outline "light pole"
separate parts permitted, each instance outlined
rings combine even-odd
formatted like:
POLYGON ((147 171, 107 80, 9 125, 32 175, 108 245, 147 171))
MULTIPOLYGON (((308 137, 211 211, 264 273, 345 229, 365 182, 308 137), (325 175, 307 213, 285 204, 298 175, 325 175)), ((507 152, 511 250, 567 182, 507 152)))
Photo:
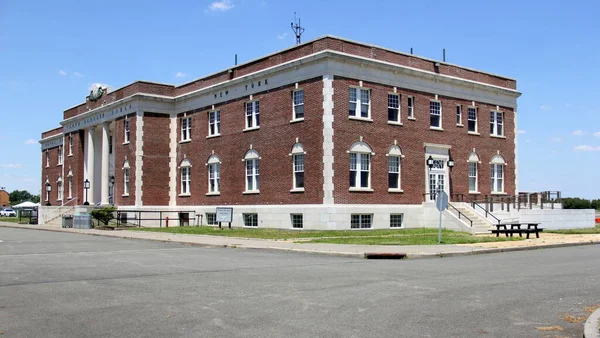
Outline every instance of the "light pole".
POLYGON ((113 205, 114 205, 114 192, 115 178, 114 176, 110 176, 111 191, 110 200, 110 204, 113 205))
POLYGON ((88 179, 86 178, 84 182, 85 196, 85 200, 84 205, 89 205, 88 198, 88 190, 90 187, 90 183, 88 179))
POLYGON ((50 183, 46 183, 47 200, 46 206, 51 206, 50 199, 50 193, 52 189, 52 185, 51 187, 50 183))

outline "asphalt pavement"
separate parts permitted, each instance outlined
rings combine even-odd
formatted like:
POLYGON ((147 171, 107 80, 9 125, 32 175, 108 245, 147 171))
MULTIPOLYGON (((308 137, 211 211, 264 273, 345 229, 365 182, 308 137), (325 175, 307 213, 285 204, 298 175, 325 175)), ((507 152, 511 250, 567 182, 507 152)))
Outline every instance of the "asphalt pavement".
POLYGON ((585 315, 585 307, 600 304, 598 286, 600 245, 455 257, 427 260, 377 261, 279 251, 207 247, 22 229, 0 228, 0 332, 6 337, 400 337, 581 337, 584 325, 573 320, 585 315))

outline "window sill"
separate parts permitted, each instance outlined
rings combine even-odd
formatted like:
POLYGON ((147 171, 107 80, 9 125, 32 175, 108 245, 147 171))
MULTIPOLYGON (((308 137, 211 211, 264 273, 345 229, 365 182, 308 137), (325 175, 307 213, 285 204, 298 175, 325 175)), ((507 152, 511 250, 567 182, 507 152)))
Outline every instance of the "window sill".
POLYGON ((471 135, 480 136, 480 133, 476 132, 468 131, 468 135, 471 135))
POLYGON ((290 120, 290 123, 295 123, 304 121, 304 118, 296 118, 298 119, 294 119, 290 120))
POLYGON ((432 130, 437 131, 444 131, 444 129, 440 127, 431 127, 428 129, 432 130))
POLYGON ((125 142, 121 145, 126 145, 130 144, 130 142, 125 142))
POLYGON ((64 163, 61 163, 57 164, 57 167, 64 165, 62 164, 64 163))
POLYGON ((491 195, 507 195, 507 193, 505 192, 491 192, 491 195))
POLYGON ((303 193, 305 191, 304 188, 294 188, 289 191, 292 193, 303 193))
POLYGON ((74 154, 71 154, 67 155, 67 157, 72 157, 73 155, 74 154))
POLYGON ((353 187, 349 188, 349 191, 352 192, 373 192, 375 191, 371 188, 351 188, 353 187))
POLYGON ((408 120, 416 121, 416 118, 414 117, 407 117, 408 120))
POLYGON ((505 136, 495 135, 491 134, 490 137, 495 138, 506 139, 506 138, 505 136))
POLYGON ((258 190, 255 190, 251 191, 245 191, 244 190, 243 195, 245 195, 259 194, 261 192, 258 190))
POLYGON ((220 194, 220 192, 209 192, 211 193, 206 193, 206 196, 219 196, 220 194))
POLYGON ((123 194, 120 196, 125 197, 129 197, 129 194, 123 194))
POLYGON ((62 199, 58 199, 55 201, 59 202, 62 202, 62 199))
POLYGON ((350 120, 354 120, 366 122, 373 122, 373 120, 369 118, 360 117, 352 116, 348 116, 349 121, 350 120))
POLYGON ((464 127, 464 125, 462 124, 456 124, 457 127, 464 127))
POLYGON ((256 126, 258 127, 252 127, 243 129, 243 132, 253 131, 255 130, 259 130, 260 128, 260 126, 256 126))
POLYGON ((390 126, 391 125, 403 126, 403 123, 402 122, 389 121, 387 122, 390 126))
POLYGON ((179 144, 190 143, 191 141, 191 139, 186 139, 188 140, 181 140, 180 139, 179 144))
POLYGON ((178 197, 191 197, 191 193, 181 193, 183 194, 179 194, 178 197))
POLYGON ((467 194, 472 195, 477 195, 482 194, 478 191, 469 191, 469 193, 467 194))
POLYGON ((402 189, 396 188, 388 188, 388 192, 391 193, 403 193, 404 191, 402 189))
POLYGON ((216 135, 212 135, 206 136, 206 140, 207 139, 218 137, 222 135, 219 134, 214 134, 216 135))

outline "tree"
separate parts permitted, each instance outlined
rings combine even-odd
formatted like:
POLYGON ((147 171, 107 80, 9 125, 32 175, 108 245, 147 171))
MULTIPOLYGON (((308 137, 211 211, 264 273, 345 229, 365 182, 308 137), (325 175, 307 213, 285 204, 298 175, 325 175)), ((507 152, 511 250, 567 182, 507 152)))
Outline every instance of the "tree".
POLYGON ((33 199, 33 195, 31 195, 28 191, 24 190, 15 190, 9 194, 10 203, 14 205, 14 204, 18 204, 27 201, 32 201, 33 199))
POLYGON ((107 224, 116 217, 114 217, 115 207, 110 206, 112 207, 107 207, 99 209, 94 210, 90 213, 91 217, 95 219, 99 222, 101 222, 105 225, 109 225, 107 224))
POLYGON ((35 203, 39 203, 40 201, 40 195, 33 195, 31 201, 31 202, 35 203))

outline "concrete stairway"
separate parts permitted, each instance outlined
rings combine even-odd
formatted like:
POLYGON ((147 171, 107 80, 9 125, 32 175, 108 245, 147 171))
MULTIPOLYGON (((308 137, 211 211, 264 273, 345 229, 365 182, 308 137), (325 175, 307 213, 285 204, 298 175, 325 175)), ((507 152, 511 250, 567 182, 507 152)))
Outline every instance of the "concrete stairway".
POLYGON ((477 212, 467 203, 453 202, 452 205, 464 215, 470 219, 473 223, 473 227, 471 232, 475 234, 485 234, 483 233, 490 234, 489 230, 493 229, 492 226, 492 222, 481 215, 477 212))

